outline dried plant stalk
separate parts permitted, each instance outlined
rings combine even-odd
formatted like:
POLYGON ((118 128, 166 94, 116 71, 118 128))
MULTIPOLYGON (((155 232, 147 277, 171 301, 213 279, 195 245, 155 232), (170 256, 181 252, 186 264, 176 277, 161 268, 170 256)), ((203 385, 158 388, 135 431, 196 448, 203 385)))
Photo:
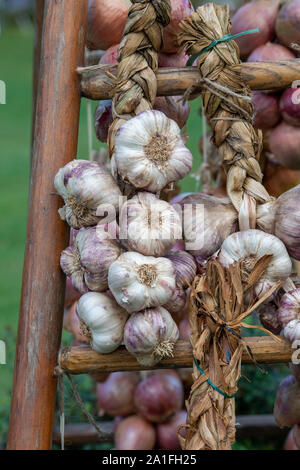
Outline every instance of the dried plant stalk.
MULTIPOLYGON (((273 292, 274 287, 253 306, 245 310, 244 296, 254 285, 263 274, 270 260, 269 256, 265 256, 258 261, 245 285, 239 262, 225 270, 216 260, 208 262, 206 274, 196 278, 191 290, 190 307, 191 340, 194 356, 198 362, 194 366, 194 382, 187 405, 188 414, 185 439, 179 436, 183 449, 196 450, 229 450, 235 439, 235 408, 233 396, 236 392, 241 370, 242 340, 240 333, 243 319, 247 316, 273 292), (198 369, 197 364, 202 369, 203 373, 198 369)), ((233 41, 219 42, 201 55, 202 50, 210 46, 213 41, 223 38, 230 33, 231 25, 228 5, 220 6, 208 2, 180 24, 183 32, 179 36, 179 44, 190 55, 199 54, 197 65, 201 78, 203 104, 206 117, 212 129, 212 141, 217 147, 227 175, 227 190, 229 198, 239 214, 239 228, 243 230, 256 227, 256 205, 272 199, 262 185, 262 174, 259 162, 262 145, 262 134, 252 126, 253 108, 251 102, 251 91, 243 82, 239 73, 233 71, 232 67, 240 63, 238 45, 233 41)))
MULTIPOLYGON (((227 189, 228 195, 239 214, 240 229, 256 228, 256 203, 268 202, 271 198, 262 184, 263 175, 259 163, 260 154, 262 149, 262 132, 253 128, 252 124, 253 108, 251 102, 251 90, 243 82, 240 74, 232 70, 232 66, 240 64, 239 49, 235 41, 219 42, 212 49, 198 56, 197 65, 201 76, 203 104, 206 116, 213 132, 213 142, 217 146, 227 174, 227 189)), ((181 23, 182 34, 180 33, 178 41, 181 47, 190 55, 197 54, 211 44, 214 40, 219 39, 230 33, 231 25, 228 5, 221 6, 207 3, 181 23)))
POLYGON ((170 0, 132 0, 132 5, 129 10, 128 17, 122 40, 119 46, 117 76, 113 78, 115 82, 115 86, 113 102, 113 114, 114 120, 109 130, 109 135, 108 142, 110 155, 113 155, 114 143, 114 137, 119 127, 127 120, 141 112, 152 109, 156 95, 157 89, 156 72, 158 68, 158 52, 161 48, 163 42, 162 35, 163 27, 167 25, 170 21, 170 15, 171 11, 170 0))
POLYGON ((188 414, 186 427, 186 438, 182 437, 179 430, 179 437, 181 445, 184 450, 229 450, 235 440, 235 402, 233 397, 238 388, 237 384, 240 377, 243 340, 240 335, 242 326, 246 326, 242 321, 250 314, 273 293, 278 286, 274 287, 253 305, 245 309, 244 300, 244 294, 252 289, 266 268, 271 259, 271 255, 266 255, 257 262, 250 277, 245 281, 242 275, 241 266, 237 263, 225 269, 217 260, 209 261, 205 275, 196 277, 191 289, 189 316, 191 327, 191 340, 194 356, 203 372, 202 375, 195 363, 193 374, 194 382, 186 405, 188 414))

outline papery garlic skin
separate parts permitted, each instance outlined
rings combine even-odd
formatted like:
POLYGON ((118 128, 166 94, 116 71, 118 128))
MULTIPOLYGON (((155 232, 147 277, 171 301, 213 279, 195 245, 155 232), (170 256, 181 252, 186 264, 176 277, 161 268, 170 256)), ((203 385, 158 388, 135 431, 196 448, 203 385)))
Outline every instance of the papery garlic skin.
POLYGON ((278 310, 278 317, 281 324, 283 328, 290 322, 293 320, 300 320, 300 288, 298 288, 286 293, 282 296, 278 310))
POLYGON ((158 199, 155 195, 145 192, 141 192, 124 203, 120 211, 120 218, 119 222, 120 232, 120 237, 129 250, 135 251, 148 256, 162 256, 168 253, 171 249, 181 237, 181 218, 173 207, 168 203, 158 199))
POLYGON ((181 287, 177 287, 169 301, 165 304, 163 306, 169 313, 174 314, 175 314, 183 310, 186 304, 187 296, 185 290, 181 287))
POLYGON ((173 347, 179 337, 179 331, 177 326, 170 314, 164 307, 158 307, 154 309, 150 309, 131 315, 125 326, 124 337, 124 342, 127 350, 136 357, 137 361, 144 366, 150 367, 159 362, 163 357, 172 356, 173 347))
POLYGON ((112 299, 105 294, 93 292, 90 292, 83 295, 80 299, 77 306, 77 314, 83 325, 83 333, 89 336, 92 349, 103 354, 111 353, 119 347, 123 341, 124 327, 128 316, 127 312, 123 309, 112 299))
POLYGON ((101 215, 97 215, 97 209, 102 206, 109 206, 117 210, 121 193, 116 183, 113 178, 101 164, 97 162, 82 160, 73 160, 59 170, 55 177, 54 184, 56 190, 64 200, 65 206, 58 210, 62 220, 66 220, 69 225, 76 229, 84 227, 96 225, 106 214, 103 210, 101 215))
POLYGON ((218 260, 223 266, 227 268, 232 264, 239 261, 241 262, 241 268, 246 281, 248 276, 250 275, 256 263, 265 255, 273 255, 265 271, 254 288, 255 295, 260 298, 278 281, 284 281, 290 276, 292 269, 292 262, 283 243, 276 236, 254 229, 244 231, 235 233, 226 238, 222 245, 218 256, 218 260))
POLYGON ((196 275, 197 267, 196 263, 192 255, 184 251, 179 250, 177 251, 172 251, 165 256, 172 262, 175 272, 176 281, 176 285, 179 287, 185 288, 192 283, 196 275))
POLYGON ((146 308, 159 306, 164 304, 170 300, 175 290, 175 274, 172 262, 165 258, 146 257, 136 252, 128 252, 122 254, 116 261, 111 264, 108 275, 108 281, 109 287, 119 305, 131 313, 146 309, 146 308))
POLYGON ((276 202, 274 232, 274 234, 283 241, 290 255, 297 260, 300 260, 300 212, 299 208, 300 202, 300 185, 293 188, 279 196, 276 202))
POLYGON ((101 234, 103 232, 98 233, 98 226, 80 229, 77 234, 72 245, 62 252, 60 261, 61 267, 65 274, 70 277, 73 285, 79 292, 84 293, 90 291, 103 292, 108 289, 108 272, 110 265, 121 255, 121 248, 115 241, 108 239, 102 239, 101 234))
POLYGON ((183 226, 185 245, 185 249, 195 257, 199 263, 207 261, 221 246, 226 237, 237 230, 237 224, 238 214, 228 198, 219 198, 201 193, 195 193, 184 198, 180 203, 183 210, 183 226))
POLYGON ((172 182, 176 182, 183 178, 188 174, 192 167, 192 155, 185 145, 181 137, 180 130, 176 122, 168 118, 160 111, 149 110, 141 113, 127 121, 118 129, 115 139, 115 161, 119 172, 123 179, 138 189, 142 189, 151 192, 156 193, 172 182))
POLYGON ((289 342, 293 344, 294 341, 299 341, 300 339, 300 319, 295 319, 291 321, 284 327, 283 331, 283 335, 289 342))

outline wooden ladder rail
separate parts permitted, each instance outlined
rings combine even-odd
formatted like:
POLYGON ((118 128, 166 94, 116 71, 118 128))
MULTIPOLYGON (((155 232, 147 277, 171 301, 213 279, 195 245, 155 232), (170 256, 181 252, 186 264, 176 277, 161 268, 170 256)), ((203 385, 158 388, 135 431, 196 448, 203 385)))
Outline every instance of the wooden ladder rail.
POLYGON ((13 450, 46 450, 51 448, 56 392, 56 380, 53 374, 61 339, 65 285, 65 279, 60 269, 59 263, 60 253, 68 243, 69 231, 66 225, 56 214, 61 202, 54 192, 53 179, 58 170, 76 156, 78 135, 80 104, 80 84, 76 71, 76 67, 83 64, 88 4, 87 0, 45 0, 43 35, 36 107, 36 116, 34 132, 33 159, 30 189, 30 197, 19 323, 11 408, 7 449, 13 450))

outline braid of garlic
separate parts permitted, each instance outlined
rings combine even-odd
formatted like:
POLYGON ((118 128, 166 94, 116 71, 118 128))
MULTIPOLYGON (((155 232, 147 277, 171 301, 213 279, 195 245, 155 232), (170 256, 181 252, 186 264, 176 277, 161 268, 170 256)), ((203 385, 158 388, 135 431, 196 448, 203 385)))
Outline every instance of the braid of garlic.
POLYGON ((117 75, 115 81, 115 92, 113 100, 113 114, 114 120, 109 130, 108 142, 110 155, 112 156, 114 149, 114 138, 117 131, 122 124, 127 120, 141 112, 152 109, 157 90, 156 72, 158 67, 158 52, 161 48, 163 41, 162 35, 163 29, 170 21, 171 8, 170 0, 132 0, 132 5, 129 10, 127 22, 124 30, 123 37, 119 47, 117 75))
MULTIPOLYGON (((218 148, 227 174, 227 189, 228 195, 239 214, 240 229, 244 230, 256 227, 256 204, 272 200, 262 184, 263 175, 258 162, 262 148, 262 136, 261 131, 255 130, 252 124, 253 108, 251 102, 251 91, 243 82, 241 76, 236 67, 240 63, 238 46, 235 42, 231 41, 218 43, 213 48, 199 56, 197 64, 202 80, 202 98, 206 116, 213 132, 213 141, 218 148)), ((199 8, 188 18, 181 22, 181 27, 183 31, 179 36, 179 45, 191 55, 196 54, 211 44, 215 39, 222 38, 230 32, 231 26, 228 4, 221 6, 208 3, 199 8)))

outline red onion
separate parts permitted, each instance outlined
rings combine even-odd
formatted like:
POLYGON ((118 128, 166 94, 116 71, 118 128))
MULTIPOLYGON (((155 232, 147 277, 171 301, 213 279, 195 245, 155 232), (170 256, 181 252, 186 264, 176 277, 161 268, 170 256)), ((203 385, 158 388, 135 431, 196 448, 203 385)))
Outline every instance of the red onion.
POLYGON ((289 366, 290 371, 297 381, 300 382, 300 364, 296 364, 290 363, 289 366))
POLYGON ((67 309, 69 307, 80 298, 81 294, 80 292, 75 289, 69 277, 67 277, 66 280, 66 284, 65 301, 64 305, 67 309))
POLYGON ((253 124, 255 128, 262 129, 268 129, 274 127, 279 123, 280 119, 279 104, 279 100, 278 96, 271 94, 267 94, 263 92, 257 91, 252 92, 252 102, 254 109, 254 113, 253 124))
POLYGON ((283 118, 288 124, 295 126, 300 126, 300 89, 295 88, 291 88, 284 91, 280 100, 280 111, 283 118))
POLYGON ((179 339, 181 340, 188 341, 190 337, 191 333, 191 332, 189 320, 186 316, 179 324, 179 339))
POLYGON ((287 426, 289 427, 300 422, 300 384, 291 374, 281 381, 277 391, 275 403, 274 408, 274 417, 277 424, 281 427, 287 426))
POLYGON ((157 443, 160 449, 167 450, 180 450, 181 448, 178 438, 177 434, 179 426, 185 424, 187 414, 185 410, 181 410, 172 417, 171 419, 164 423, 158 424, 157 429, 157 443))
POLYGON ((183 402, 183 387, 180 379, 170 375, 156 374, 158 375, 152 375, 140 382, 136 389, 134 398, 136 408, 141 415, 150 421, 159 423, 167 420, 175 413, 180 410, 183 402))
POLYGON ((163 33, 163 45, 162 52, 169 53, 174 53, 178 50, 177 40, 177 36, 181 30, 179 24, 184 18, 189 16, 194 10, 193 6, 190 0, 171 0, 171 14, 170 23, 164 28, 163 33))
POLYGON ((283 46, 279 44, 269 42, 260 46, 253 50, 247 61, 250 62, 270 61, 287 60, 295 58, 295 56, 290 50, 283 46))
POLYGON ((281 9, 277 17, 275 29, 276 29, 276 34, 279 41, 281 43, 288 47, 290 47, 292 43, 300 44, 300 0, 293 0, 286 3, 281 9))
POLYGON ((300 450, 300 424, 298 424, 293 427, 293 436, 295 444, 297 450, 300 450))
POLYGON ((189 116, 190 110, 190 106, 188 102, 183 103, 180 96, 171 96, 169 97, 156 97, 154 104, 154 109, 162 112, 169 118, 173 120, 178 124, 179 128, 183 128, 187 122, 189 116))
POLYGON ((161 67, 171 68, 173 67, 177 68, 178 67, 185 67, 189 57, 184 51, 179 52, 171 54, 169 53, 163 53, 161 51, 158 55, 158 66, 161 67))
POLYGON ((255 2, 253 1, 241 7, 235 14, 232 19, 232 27, 231 34, 235 34, 246 31, 250 29, 259 28, 259 32, 255 34, 247 35, 235 39, 240 49, 241 56, 245 57, 251 53, 255 48, 273 39, 275 35, 275 23, 280 1, 278 0, 260 0, 255 2))
POLYGON ((148 422, 140 416, 133 415, 123 420, 117 425, 115 435, 115 448, 118 450, 152 450, 155 444, 156 436, 155 430, 152 424, 148 422))
POLYGON ((94 126, 96 135, 98 139, 102 142, 106 142, 107 140, 108 132, 109 128, 113 121, 112 112, 112 100, 101 100, 95 110, 94 121, 94 126))
POLYGON ((135 372, 116 372, 109 375, 108 379, 103 383, 97 385, 97 398, 98 408, 102 410, 106 413, 112 416, 126 416, 131 414, 135 411, 134 400, 134 395, 136 387, 140 380, 139 374, 135 372))
POLYGON ((273 153, 276 159, 279 163, 285 167, 295 170, 300 170, 300 134, 299 129, 284 122, 281 122, 278 126, 274 128, 270 134, 269 139, 269 144, 271 153, 273 153))
POLYGON ((114 44, 106 50, 104 54, 102 56, 99 62, 100 65, 116 65, 118 62, 117 58, 118 54, 118 52, 119 44, 114 44))
POLYGON ((294 428, 292 428, 289 432, 285 441, 284 446, 284 450, 298 450, 298 448, 296 445, 294 437, 294 428))
POLYGON ((87 44, 90 50, 98 49, 105 50, 111 46, 120 42, 121 41, 128 14, 128 3, 123 0, 89 0, 88 20, 87 27, 87 44))
POLYGON ((281 165, 274 158, 270 159, 269 156, 264 169, 264 178, 263 183, 268 192, 271 196, 278 197, 283 193, 294 187, 300 183, 300 171, 297 171, 286 168, 281 165))

